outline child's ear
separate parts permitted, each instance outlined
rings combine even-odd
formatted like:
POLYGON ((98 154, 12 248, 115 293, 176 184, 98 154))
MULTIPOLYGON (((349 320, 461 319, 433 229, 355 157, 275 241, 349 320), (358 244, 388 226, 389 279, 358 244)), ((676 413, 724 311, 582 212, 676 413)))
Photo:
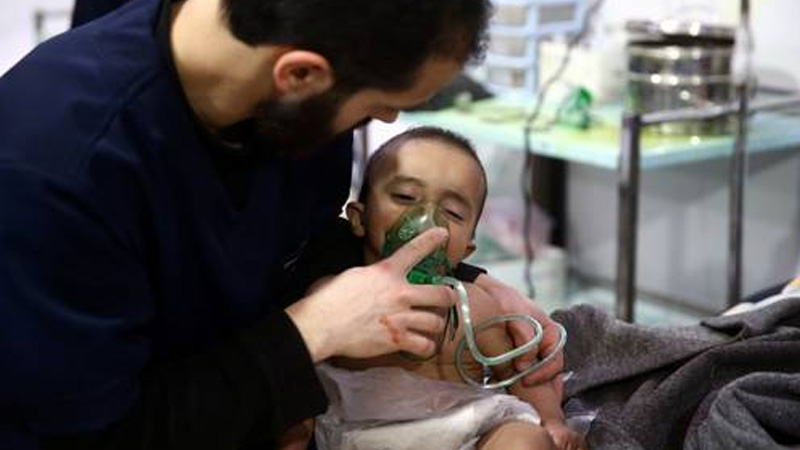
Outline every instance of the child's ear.
POLYGON ((363 221, 364 205, 359 202, 355 201, 353 202, 349 202, 346 206, 346 215, 350 223, 353 234, 358 237, 365 237, 365 230, 363 221))
POLYGON ((476 249, 476 245, 473 239, 470 242, 466 247, 464 255, 462 259, 466 259, 468 257, 472 254, 473 254, 476 249))

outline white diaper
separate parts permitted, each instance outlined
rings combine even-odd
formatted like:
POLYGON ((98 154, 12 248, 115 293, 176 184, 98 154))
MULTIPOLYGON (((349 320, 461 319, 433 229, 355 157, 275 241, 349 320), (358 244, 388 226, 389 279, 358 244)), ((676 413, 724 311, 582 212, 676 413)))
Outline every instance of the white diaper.
POLYGON ((467 385, 424 378, 399 368, 375 368, 362 371, 349 371, 322 364, 318 370, 331 403, 328 411, 317 419, 315 434, 318 450, 416 450, 425 449, 448 450, 471 450, 482 435, 501 423, 516 420, 539 424, 539 415, 530 405, 510 395, 478 389, 467 385))

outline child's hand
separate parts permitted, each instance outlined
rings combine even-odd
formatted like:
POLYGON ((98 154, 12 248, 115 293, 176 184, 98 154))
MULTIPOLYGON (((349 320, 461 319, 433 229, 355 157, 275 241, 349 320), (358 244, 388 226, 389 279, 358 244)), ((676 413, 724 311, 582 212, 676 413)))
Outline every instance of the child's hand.
POLYGON ((548 431, 559 450, 588 450, 588 446, 582 436, 576 432, 568 428, 566 424, 562 421, 554 421, 544 424, 544 428, 548 431))
MULTIPOLYGON (((541 307, 514 289, 486 274, 481 274, 474 283, 483 289, 500 304, 504 314, 523 314, 531 316, 542 324, 544 335, 536 356, 532 353, 521 356, 514 361, 516 369, 520 371, 528 367, 537 360, 545 357, 554 351, 560 339, 560 333, 554 322, 544 311, 541 307)), ((563 369, 564 362, 563 351, 559 349, 552 361, 522 379, 524 386, 533 386, 548 382, 558 375, 563 369)), ((515 347, 523 345, 531 339, 533 332, 531 327, 518 321, 508 322, 508 331, 513 341, 515 347)))

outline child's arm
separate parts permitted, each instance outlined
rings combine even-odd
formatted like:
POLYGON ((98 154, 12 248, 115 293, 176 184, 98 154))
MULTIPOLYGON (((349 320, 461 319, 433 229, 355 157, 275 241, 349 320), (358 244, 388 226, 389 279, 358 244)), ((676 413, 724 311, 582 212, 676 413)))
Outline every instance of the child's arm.
MULTIPOLYGON (((508 392, 531 404, 537 411, 544 424, 555 421, 563 421, 564 417, 560 406, 561 402, 561 397, 552 380, 529 388, 518 382, 508 388, 508 392)), ((476 342, 482 353, 488 356, 495 356, 512 350, 513 344, 511 337, 507 334, 507 327, 503 324, 498 324, 476 334, 476 342)), ((495 315, 500 314, 498 304, 485 291, 473 285, 469 290, 472 321, 474 327, 495 315)), ((510 362, 492 367, 492 373, 496 380, 507 379, 516 374, 510 362)))
POLYGON ((568 427, 561 407, 562 399, 562 378, 559 376, 546 383, 530 387, 525 386, 519 382, 510 387, 509 392, 533 405, 539 413, 543 426, 551 436, 558 449, 563 450, 584 450, 589 449, 583 437, 568 427))
MULTIPOLYGON (((539 321, 543 328, 544 335, 537 351, 529 355, 522 355, 514 361, 518 368, 524 367, 535 362, 538 357, 555 353, 551 360, 538 370, 524 377, 522 382, 527 385, 532 386, 554 378, 563 370, 564 360, 562 350, 554 351, 558 343, 560 336, 555 323, 535 301, 524 296, 520 292, 492 277, 487 274, 481 274, 475 279, 475 283, 497 301, 503 314, 510 314, 514 313, 528 315, 539 321)), ((532 331, 528 325, 518 322, 509 322, 507 325, 512 341, 519 345, 523 344, 532 337, 532 331)))
MULTIPOLYGON (((508 388, 509 393, 532 405, 538 413, 544 427, 548 430, 559 449, 586 449, 585 443, 581 437, 567 427, 562 407, 563 379, 559 376, 549 381, 535 386, 527 386, 518 381, 508 388)), ((476 343, 483 354, 494 356, 510 351, 513 347, 513 341, 507 330, 506 326, 498 324, 476 335, 476 343)), ((472 285, 469 289, 473 326, 476 326, 491 317, 503 313, 499 305, 484 290, 472 285)), ((492 371, 496 379, 506 379, 517 374, 510 362, 502 365, 495 366, 492 371)))

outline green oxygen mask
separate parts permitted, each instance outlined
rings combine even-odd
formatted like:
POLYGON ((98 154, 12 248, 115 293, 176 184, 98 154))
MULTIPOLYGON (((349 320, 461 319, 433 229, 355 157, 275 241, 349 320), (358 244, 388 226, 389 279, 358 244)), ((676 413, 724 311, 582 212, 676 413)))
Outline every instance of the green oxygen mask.
MULTIPOLYGON (((382 250, 382 257, 386 257, 392 254, 399 248, 426 230, 437 227, 447 228, 448 224, 443 214, 438 208, 416 206, 407 210, 387 232, 382 250)), ((446 250, 447 242, 427 256, 409 271, 407 278, 411 284, 441 284, 443 277, 451 275, 452 268, 447 258, 446 250)))

